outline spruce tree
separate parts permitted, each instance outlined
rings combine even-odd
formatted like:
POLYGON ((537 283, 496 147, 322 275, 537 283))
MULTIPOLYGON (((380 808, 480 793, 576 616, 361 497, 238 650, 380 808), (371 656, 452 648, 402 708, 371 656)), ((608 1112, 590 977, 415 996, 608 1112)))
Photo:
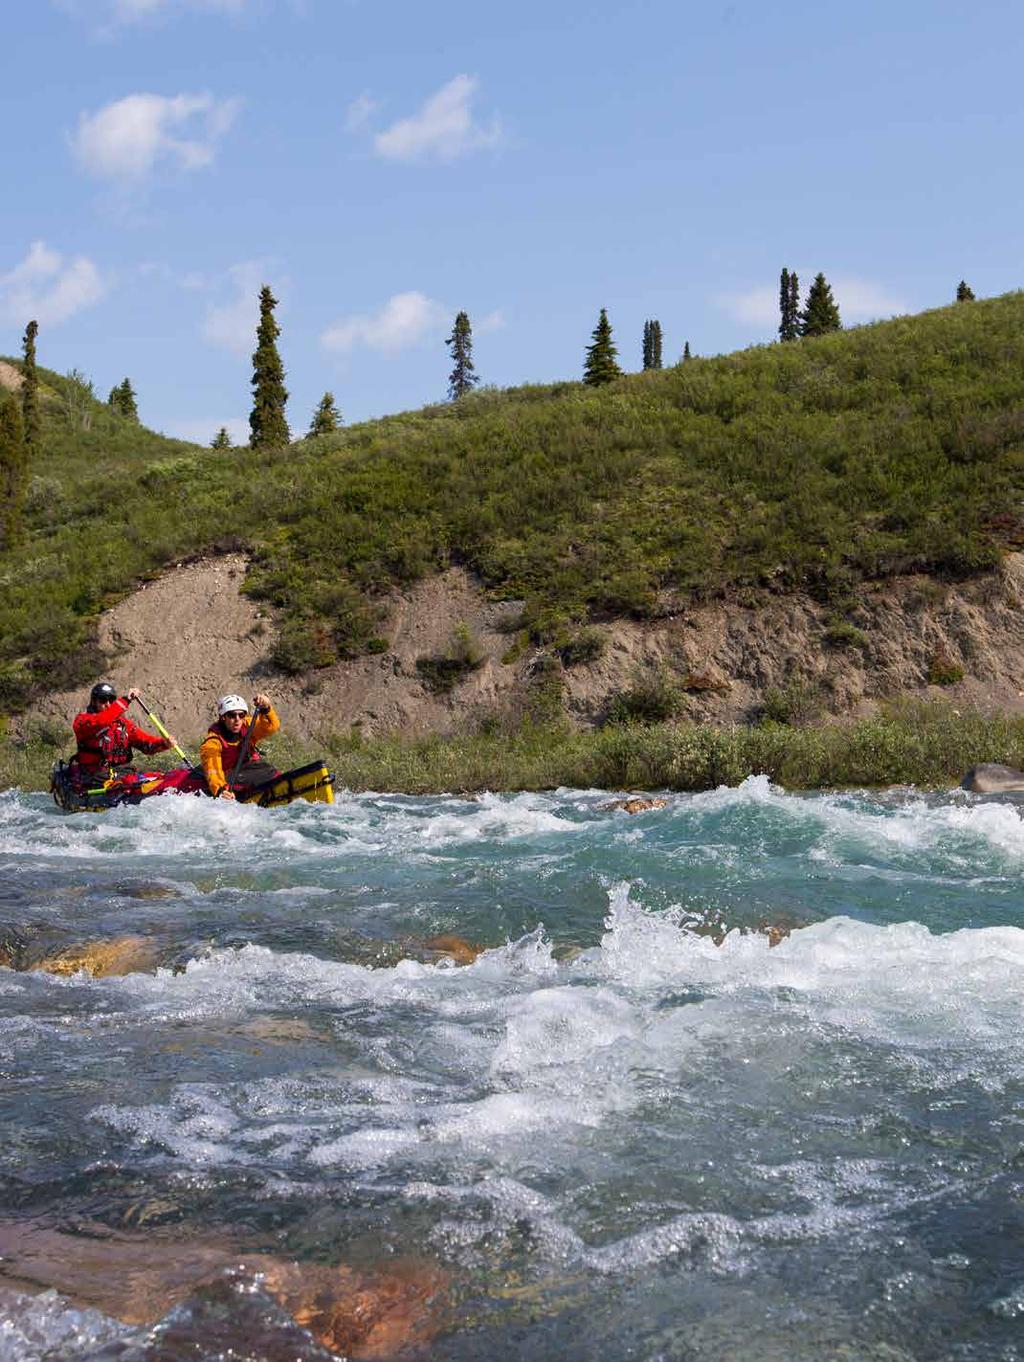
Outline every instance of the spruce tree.
POLYGON ((956 292, 956 302, 975 301, 975 294, 963 278, 959 283, 956 292))
POLYGON ((692 357, 689 343, 687 340, 684 344, 684 348, 682 356, 682 361, 684 362, 689 361, 692 357))
POLYGON ((135 392, 127 376, 122 383, 112 388, 108 397, 108 404, 120 415, 131 421, 138 422, 138 415, 135 392))
POLYGON ((12 393, 0 399, 0 547, 8 549, 17 543, 23 534, 22 515, 28 468, 28 452, 24 438, 24 428, 20 403, 12 393))
POLYGON ((468 313, 460 310, 455 319, 452 332, 446 341, 453 363, 453 368, 449 376, 448 396, 450 400, 456 401, 470 391, 479 381, 472 358, 472 332, 468 313))
POLYGON ((341 416, 331 392, 325 392, 314 413, 309 430, 308 435, 312 437, 334 433, 341 424, 341 416))
POLYGON ((250 445, 254 450, 284 447, 289 443, 289 431, 285 417, 285 407, 288 395, 284 385, 284 370, 276 345, 280 330, 274 318, 273 311, 277 304, 269 286, 263 285, 259 297, 260 318, 257 331, 257 347, 253 355, 253 405, 250 416, 250 445))
POLYGON ((834 300, 830 286, 827 282, 823 273, 819 272, 815 277, 808 294, 806 306, 800 316, 802 336, 818 336, 841 329, 841 321, 838 307, 834 300))
POLYGON ((778 333, 780 341, 790 341, 799 337, 800 330, 799 284, 797 274, 784 267, 781 272, 779 297, 780 315, 780 323, 778 333))
POLYGON ((587 348, 584 369, 583 382, 592 386, 603 385, 622 376, 622 372, 617 362, 617 349, 613 342, 612 329, 607 317, 606 308, 600 310, 599 320, 592 333, 592 344, 587 348))
POLYGON ((232 447, 232 443, 230 435, 226 427, 222 426, 218 431, 211 442, 211 448, 217 450, 227 449, 232 447))
POLYGON ((139 419, 136 399, 136 395, 129 379, 126 377, 120 386, 118 408, 122 416, 137 423, 139 419))
POLYGON ((662 329, 659 321, 652 319, 645 322, 644 326, 642 355, 644 370, 662 368, 662 329))
POLYGON ((40 436, 40 422, 38 398, 38 376, 36 364, 36 339, 38 332, 38 323, 34 319, 27 324, 23 340, 23 351, 21 401, 24 443, 29 454, 36 452, 39 448, 40 436))

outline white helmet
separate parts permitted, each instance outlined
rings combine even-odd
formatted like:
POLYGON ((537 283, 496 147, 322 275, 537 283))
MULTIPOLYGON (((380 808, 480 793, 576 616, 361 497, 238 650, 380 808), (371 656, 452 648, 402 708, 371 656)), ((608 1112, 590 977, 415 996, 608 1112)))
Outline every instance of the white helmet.
POLYGON ((228 713, 241 711, 247 714, 249 710, 249 706, 244 698, 236 694, 226 694, 219 699, 217 707, 218 716, 222 717, 228 713))

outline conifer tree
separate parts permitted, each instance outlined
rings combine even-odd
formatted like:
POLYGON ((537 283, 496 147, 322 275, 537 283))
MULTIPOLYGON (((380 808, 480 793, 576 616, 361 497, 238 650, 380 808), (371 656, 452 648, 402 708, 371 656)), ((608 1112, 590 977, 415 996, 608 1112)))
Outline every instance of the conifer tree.
POLYGON ((28 467, 28 453, 24 438, 24 428, 20 403, 13 394, 7 394, 0 402, 0 547, 7 549, 18 542, 22 534, 22 514, 28 467))
POLYGON ((643 337, 643 369, 662 369, 662 329, 659 321, 653 319, 645 322, 643 337))
POLYGON ((334 433, 343 422, 331 392, 325 392, 314 413, 308 434, 311 437, 334 433))
POLYGON ((21 401, 24 442, 29 455, 38 450, 40 438, 40 420, 38 400, 38 376, 36 364, 36 339, 38 332, 38 323, 33 319, 27 325, 23 340, 23 351, 21 401))
POLYGON ((683 362, 689 361, 692 357, 689 343, 687 340, 684 344, 684 348, 682 358, 683 362))
POLYGON ((260 318, 257 331, 257 347, 253 355, 253 405, 250 416, 250 446, 254 449, 266 449, 286 446, 289 441, 289 431, 285 417, 285 407, 288 395, 284 385, 284 370, 276 345, 280 330, 272 313, 277 303, 269 286, 263 285, 259 297, 260 318))
POLYGON ((975 301, 975 294, 963 278, 959 283, 956 292, 956 302, 975 301))
POLYGON ((130 381, 126 376, 122 383, 112 388, 108 397, 108 404, 120 415, 131 421, 138 422, 138 414, 135 393, 130 381))
POLYGON ((818 272, 808 293, 806 306, 800 316, 800 328, 802 336, 818 336, 841 329, 841 321, 838 307, 833 297, 831 288, 822 272, 818 272))
POLYGON ((120 386, 119 409, 122 415, 127 419, 137 423, 139 419, 135 392, 129 379, 126 377, 120 386))
POLYGON ((232 443, 230 435, 226 427, 222 426, 218 431, 211 442, 211 448, 217 450, 227 449, 232 447, 232 443))
POLYGON ((778 332, 780 341, 792 341, 800 335, 799 281, 796 273, 783 268, 781 272, 779 301, 780 309, 780 323, 778 332))
POLYGON ((592 333, 592 343, 587 348, 584 369, 583 382, 592 386, 603 385, 622 376, 622 372, 617 362, 618 351, 613 342, 612 328, 608 320, 606 308, 600 310, 599 320, 592 333))
POLYGON ((449 376, 448 396, 450 400, 456 401, 470 391, 479 381, 472 358, 472 331, 468 313, 460 310, 455 319, 452 332, 446 341, 453 363, 453 368, 449 376))

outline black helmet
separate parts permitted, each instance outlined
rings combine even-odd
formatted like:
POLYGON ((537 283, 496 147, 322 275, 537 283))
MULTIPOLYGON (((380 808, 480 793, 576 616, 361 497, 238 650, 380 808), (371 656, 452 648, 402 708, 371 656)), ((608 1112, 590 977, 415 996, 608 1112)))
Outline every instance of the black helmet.
POLYGON ((118 698, 115 689, 108 683, 99 683, 91 690, 89 709, 95 711, 104 708, 118 698))

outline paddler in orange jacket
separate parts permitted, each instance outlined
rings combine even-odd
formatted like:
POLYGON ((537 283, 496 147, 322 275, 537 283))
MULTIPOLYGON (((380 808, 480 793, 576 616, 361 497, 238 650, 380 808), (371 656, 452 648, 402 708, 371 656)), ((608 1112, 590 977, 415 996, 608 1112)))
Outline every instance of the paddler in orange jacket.
POLYGON ((259 785, 274 778, 280 773, 256 748, 255 743, 270 736, 280 729, 280 721, 266 695, 258 694, 253 699, 254 715, 250 722, 248 706, 244 698, 236 694, 221 696, 218 702, 218 720, 211 725, 200 748, 200 758, 210 794, 216 798, 235 799, 235 790, 259 785))

